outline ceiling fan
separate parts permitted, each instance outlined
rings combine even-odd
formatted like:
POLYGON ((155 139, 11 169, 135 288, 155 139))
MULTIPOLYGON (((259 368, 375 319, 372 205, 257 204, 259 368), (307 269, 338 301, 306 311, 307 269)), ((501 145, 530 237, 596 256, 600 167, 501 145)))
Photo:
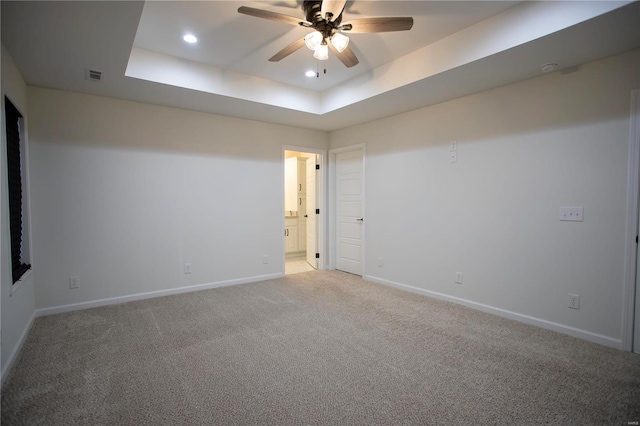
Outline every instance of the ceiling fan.
POLYGON ((260 9, 242 6, 238 9, 238 13, 293 25, 297 25, 315 30, 302 39, 297 40, 284 48, 268 60, 272 62, 277 62, 288 56, 305 45, 314 52, 314 57, 319 60, 327 60, 329 48, 336 55, 345 66, 349 68, 356 65, 360 62, 349 45, 349 38, 342 33, 373 33, 411 30, 413 23, 413 17, 383 17, 355 19, 342 24, 343 12, 347 0, 305 0, 302 6, 306 20, 283 14, 260 9))

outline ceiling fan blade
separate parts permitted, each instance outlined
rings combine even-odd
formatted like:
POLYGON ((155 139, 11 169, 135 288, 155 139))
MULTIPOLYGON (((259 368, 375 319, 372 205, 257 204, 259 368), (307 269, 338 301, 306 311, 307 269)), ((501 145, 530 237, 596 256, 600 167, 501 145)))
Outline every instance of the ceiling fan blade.
POLYGON ((351 68, 359 63, 359 61, 352 49, 348 46, 340 53, 333 45, 329 39, 328 44, 331 50, 340 60, 347 68, 351 68))
POLYGON ((323 18, 325 18, 327 13, 331 13, 332 17, 329 21, 333 21, 340 16, 346 4, 346 0, 323 0, 321 7, 321 13, 323 18))
POLYGON ((268 19, 274 21, 294 25, 300 25, 301 22, 307 22, 296 17, 283 14, 260 9, 242 6, 238 10, 239 13, 260 18, 268 19))
POLYGON ((277 62, 283 59, 299 49, 305 45, 305 38, 295 41, 281 50, 268 60, 271 62, 277 62))
POLYGON ((351 29, 344 28, 343 31, 348 31, 351 33, 371 33, 384 32, 403 31, 410 30, 413 25, 413 17, 380 17, 376 18, 365 18, 352 20, 341 25, 344 27, 351 25, 351 29))

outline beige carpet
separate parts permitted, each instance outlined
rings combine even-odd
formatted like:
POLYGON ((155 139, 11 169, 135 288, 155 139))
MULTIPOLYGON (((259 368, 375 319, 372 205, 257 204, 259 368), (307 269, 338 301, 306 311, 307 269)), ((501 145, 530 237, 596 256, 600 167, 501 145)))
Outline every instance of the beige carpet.
POLYGON ((40 318, 36 320, 20 356, 2 391, 2 425, 95 425, 128 425, 373 424, 608 424, 619 425, 640 420, 640 357, 448 303, 372 284, 345 273, 315 271, 270 281, 184 294, 40 318))

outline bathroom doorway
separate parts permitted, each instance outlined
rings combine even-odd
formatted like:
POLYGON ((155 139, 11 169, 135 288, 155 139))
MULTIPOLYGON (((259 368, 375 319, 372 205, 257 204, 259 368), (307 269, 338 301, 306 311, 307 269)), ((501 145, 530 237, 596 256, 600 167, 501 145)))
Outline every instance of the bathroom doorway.
POLYGON ((322 240, 321 236, 323 211, 321 207, 323 190, 322 179, 322 167, 323 155, 321 151, 284 147, 284 224, 283 228, 284 248, 284 275, 312 271, 321 267, 322 255, 322 240))

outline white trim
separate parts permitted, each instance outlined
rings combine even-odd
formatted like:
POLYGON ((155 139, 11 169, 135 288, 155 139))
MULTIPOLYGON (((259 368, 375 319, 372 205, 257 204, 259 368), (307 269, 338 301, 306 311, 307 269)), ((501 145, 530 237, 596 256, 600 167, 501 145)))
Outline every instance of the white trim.
POLYGON ((26 232, 23 230, 25 240, 22 244, 22 249, 25 254, 25 260, 30 265, 32 270, 34 269, 33 242, 32 233, 31 191, 30 178, 31 174, 30 157, 30 146, 28 126, 28 118, 23 114, 21 122, 21 155, 23 155, 22 174, 21 178, 23 187, 23 227, 26 226, 26 232))
POLYGON ((486 305, 460 298, 391 281, 367 275, 363 277, 366 281, 370 281, 375 283, 429 297, 450 302, 461 305, 484 312, 531 325, 579 338, 613 348, 618 349, 622 349, 622 342, 618 339, 553 322, 486 305))
MULTIPOLYGON (((282 145, 282 175, 281 180, 282 184, 281 195, 282 197, 280 206, 284 206, 284 169, 285 151, 294 151, 319 155, 319 159, 320 169, 317 178, 318 182, 316 194, 316 208, 320 210, 320 215, 316 219, 318 224, 316 237, 318 240, 318 251, 320 254, 320 260, 318 263, 318 270, 327 269, 327 245, 325 232, 327 215, 325 210, 327 205, 326 198, 326 184, 327 150, 310 148, 300 146, 282 145)), ((284 239, 283 237, 281 250, 282 256, 282 271, 285 272, 285 254, 284 239)), ((282 216, 282 230, 284 231, 285 227, 284 222, 284 213, 282 216)))
POLYGON ((134 301, 203 290, 243 284, 264 281, 283 277, 284 273, 275 273, 259 276, 249 277, 177 288, 130 295, 97 300, 53 307, 48 308, 36 309, 29 320, 16 344, 13 349, 5 365, 2 366, 0 381, 3 385, 20 352, 35 319, 35 318, 50 315, 69 312, 103 306, 129 302, 134 301))
MULTIPOLYGON (((638 256, 636 238, 638 234, 640 177, 639 169, 640 165, 640 89, 635 89, 631 93, 628 166, 627 191, 627 208, 624 275, 622 321, 622 350, 640 352, 640 330, 636 330, 634 339, 634 311, 637 307, 636 300, 638 296, 637 269, 638 256)), ((640 316, 640 311, 635 313, 640 316)))
POLYGON ((46 308, 36 309, 36 316, 38 317, 80 310, 134 301, 185 293, 196 291, 223 287, 281 278, 285 275, 282 273, 275 273, 265 275, 242 278, 202 284, 170 289, 156 291, 96 300, 46 308))
POLYGON ((1 378, 1 385, 4 385, 5 382, 23 346, 23 345, 37 315, 37 311, 34 311, 31 317, 27 323, 24 329, 7 360, 6 364, 2 365, 1 378))
MULTIPOLYGON (((362 160, 363 168, 362 172, 363 190, 363 203, 362 207, 363 217, 367 218, 365 210, 366 204, 366 143, 360 143, 339 148, 329 149, 328 182, 328 198, 331 202, 326 206, 329 214, 327 254, 328 262, 328 269, 335 270, 336 264, 337 238, 336 215, 336 199, 337 195, 336 190, 336 155, 341 153, 362 150, 362 160)), ((363 224, 362 245, 362 273, 364 278, 366 271, 366 246, 365 242, 366 234, 366 219, 363 224)))
POLYGON ((33 272, 33 265, 31 265, 31 266, 16 282, 11 285, 10 294, 8 295, 12 296, 16 293, 32 274, 33 272))

